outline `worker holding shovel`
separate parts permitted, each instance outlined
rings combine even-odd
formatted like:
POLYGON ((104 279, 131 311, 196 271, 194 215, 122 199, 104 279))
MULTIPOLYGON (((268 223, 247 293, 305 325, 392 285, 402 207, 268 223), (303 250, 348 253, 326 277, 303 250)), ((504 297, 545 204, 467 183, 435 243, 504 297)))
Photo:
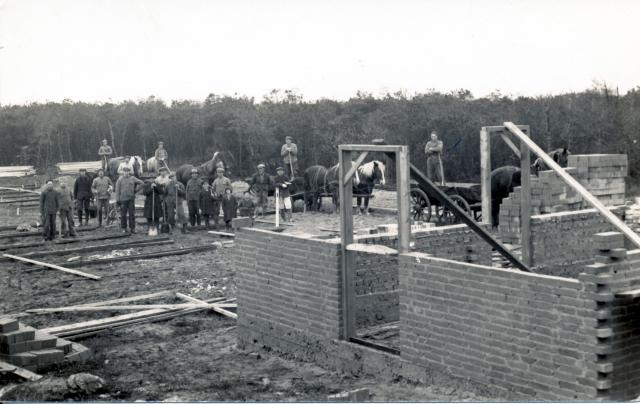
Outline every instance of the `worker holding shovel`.
POLYGON ((286 143, 282 146, 281 151, 281 155, 283 159, 285 170, 287 171, 287 175, 290 180, 294 178, 298 169, 298 159, 297 157, 298 151, 296 143, 292 143, 292 136, 286 136, 285 141, 286 143))
POLYGON ((162 214, 162 207, 160 195, 161 191, 160 187, 154 182, 150 181, 146 181, 142 188, 142 192, 145 197, 144 210, 144 215, 147 220, 148 228, 148 234, 151 236, 157 236, 158 232, 159 219, 162 214))

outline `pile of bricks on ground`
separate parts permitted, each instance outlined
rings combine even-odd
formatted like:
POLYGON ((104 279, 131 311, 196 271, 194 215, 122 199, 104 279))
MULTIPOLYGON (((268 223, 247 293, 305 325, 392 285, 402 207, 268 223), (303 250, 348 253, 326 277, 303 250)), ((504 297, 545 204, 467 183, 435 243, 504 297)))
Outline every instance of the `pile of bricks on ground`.
POLYGON ((38 371, 53 365, 67 362, 84 361, 89 357, 89 350, 83 346, 38 330, 20 323, 16 319, 0 318, 0 360, 33 371, 38 371))
MULTIPOLYGON (((596 155, 571 155, 568 162, 569 166, 564 170, 579 181, 589 192, 595 196, 606 206, 624 205, 625 195, 625 178, 628 166, 626 155, 608 154, 596 155)), ((587 207, 582 198, 552 170, 538 172, 538 177, 531 176, 531 214, 536 215, 579 210, 587 207)), ((500 209, 498 229, 503 242, 518 244, 520 236, 520 210, 522 198, 521 187, 516 187, 508 198, 503 199, 500 209)))
POLYGON ((569 156, 568 165, 576 170, 574 177, 592 194, 598 198, 600 202, 607 206, 621 205, 625 203, 625 178, 628 173, 628 160, 626 154, 594 154, 590 155, 573 155, 569 156))

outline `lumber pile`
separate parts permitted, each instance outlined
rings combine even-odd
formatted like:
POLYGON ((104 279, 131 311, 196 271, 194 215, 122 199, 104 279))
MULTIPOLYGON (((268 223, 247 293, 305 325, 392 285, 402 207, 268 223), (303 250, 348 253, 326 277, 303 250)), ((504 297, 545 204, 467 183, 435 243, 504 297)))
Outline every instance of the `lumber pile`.
MULTIPOLYGON (((157 322, 188 314, 200 312, 206 310, 214 311, 227 317, 236 319, 237 315, 229 309, 236 309, 236 304, 232 301, 223 297, 205 300, 201 300, 185 295, 171 291, 162 291, 154 293, 72 306, 78 310, 83 308, 88 309, 116 311, 112 308, 121 303, 128 303, 165 297, 174 297, 191 302, 188 306, 176 308, 174 304, 158 305, 138 305, 142 308, 130 314, 114 316, 96 320, 92 320, 73 324, 52 327, 42 330, 53 335, 70 339, 75 339, 90 336, 106 330, 115 329, 151 322, 157 322), (145 309, 150 306, 157 308, 145 309)), ((131 304, 128 310, 135 310, 131 304)))
POLYGON ((9 177, 21 177, 35 175, 36 172, 33 166, 2 166, 0 169, 0 178, 9 177))
POLYGON ((593 154, 589 155, 570 155, 568 163, 571 167, 575 167, 577 171, 575 175, 576 179, 592 194, 601 202, 606 206, 610 206, 621 205, 625 203, 625 178, 628 173, 628 160, 626 154, 593 154))
POLYGON ((86 161, 84 162, 56 163, 56 168, 59 175, 76 175, 80 169, 84 168, 89 172, 96 172, 102 168, 102 161, 86 161))
POLYGON ((85 361, 89 355, 89 350, 85 347, 23 324, 14 319, 6 318, 0 318, 0 361, 34 372, 48 367, 52 365, 66 362, 85 361))

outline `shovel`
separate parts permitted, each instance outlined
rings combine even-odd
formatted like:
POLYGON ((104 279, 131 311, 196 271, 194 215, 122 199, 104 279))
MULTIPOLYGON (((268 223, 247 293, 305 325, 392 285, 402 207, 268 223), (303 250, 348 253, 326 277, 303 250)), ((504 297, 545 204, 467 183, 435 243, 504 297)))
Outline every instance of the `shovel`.
POLYGON ((154 205, 155 199, 155 189, 156 188, 152 187, 152 222, 149 227, 148 232, 148 236, 152 236, 153 237, 158 236, 158 231, 155 225, 155 203, 154 205))

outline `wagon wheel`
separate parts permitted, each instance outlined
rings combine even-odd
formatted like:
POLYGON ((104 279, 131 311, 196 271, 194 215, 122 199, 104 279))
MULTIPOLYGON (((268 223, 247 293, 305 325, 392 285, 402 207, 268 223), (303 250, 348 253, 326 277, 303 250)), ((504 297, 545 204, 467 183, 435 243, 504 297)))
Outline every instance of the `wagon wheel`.
MULTIPOLYGON (((446 224, 455 224, 460 223, 460 220, 455 216, 451 210, 443 206, 439 206, 436 208, 436 212, 439 222, 446 224)), ((471 210, 469 205, 464 198, 458 195, 449 195, 449 198, 464 211, 467 215, 471 217, 471 210)))
POLYGON ((411 215, 414 221, 420 221, 429 222, 431 215, 431 204, 425 192, 418 188, 411 188, 410 193, 411 215))

